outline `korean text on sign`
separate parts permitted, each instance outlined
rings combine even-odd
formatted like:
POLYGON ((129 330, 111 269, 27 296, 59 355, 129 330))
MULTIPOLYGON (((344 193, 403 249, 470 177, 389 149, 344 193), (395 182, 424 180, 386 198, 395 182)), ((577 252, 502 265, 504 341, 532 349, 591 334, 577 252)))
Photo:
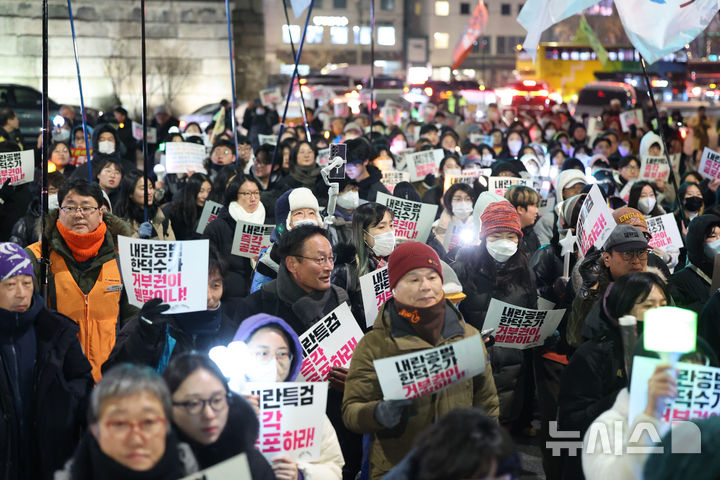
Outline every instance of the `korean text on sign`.
MULTIPOLYGON (((87 163, 87 153, 85 148, 71 148, 70 151, 71 157, 70 164, 78 166, 87 163)), ((93 152, 92 147, 90 150, 90 155, 92 158, 93 152)))
POLYGON ((312 461, 319 457, 322 440, 322 427, 325 416, 328 383, 282 382, 284 383, 248 383, 248 392, 259 397, 260 434, 256 442, 256 448, 268 459, 281 455, 287 455, 297 460, 312 461))
POLYGON ((531 179, 526 179, 510 177, 489 177, 488 182, 488 191, 495 193, 501 196, 504 196, 508 189, 514 186, 519 185, 533 188, 533 183, 531 179))
POLYGON ((554 333, 563 317, 566 309, 550 310, 538 310, 519 307, 495 299, 491 299, 483 327, 485 329, 494 328, 495 344, 504 347, 518 349, 524 349, 542 345, 548 337, 554 333))
POLYGON ((0 153, 0 187, 4 184, 10 178, 10 185, 20 185, 34 181, 34 154, 32 149, 23 151, 0 153))
POLYGON ((669 177, 670 169, 665 157, 646 156, 641 159, 640 174, 639 178, 653 180, 664 180, 669 177))
POLYGON ((435 175, 438 173, 439 165, 444 155, 444 151, 441 149, 436 149, 434 150, 430 150, 411 153, 404 155, 405 160, 407 163, 407 171, 409 172, 411 181, 421 181, 429 174, 435 175))
POLYGON ((252 258, 258 255, 265 248, 269 246, 271 242, 270 237, 275 225, 262 225, 237 221, 231 251, 232 254, 248 258, 252 258))
POLYGON ((664 215, 648 218, 647 221, 648 232, 653 236, 649 241, 649 245, 654 248, 659 248, 665 250, 669 248, 678 250, 683 248, 683 241, 673 214, 669 213, 664 215))
POLYGON ((196 232, 199 234, 203 234, 208 225, 217 218, 218 215, 223 206, 219 203, 210 200, 206 200, 205 204, 202 211, 197 227, 196 232))
POLYGON ((485 358, 482 337, 478 334, 450 344, 397 356, 374 360, 375 369, 385 400, 409 399, 418 397, 442 390, 454 384, 471 379, 485 370, 485 358))
POLYGON ((198 173, 205 173, 204 162, 206 155, 205 146, 187 142, 167 142, 165 152, 165 165, 167 173, 186 173, 190 171, 198 173))
POLYGON ((720 153, 714 151, 706 147, 705 146, 698 169, 699 173, 705 177, 711 179, 716 179, 720 178, 720 153))
POLYGON ((393 212, 394 217, 393 222, 393 227, 395 230, 395 237, 399 239, 412 240, 422 242, 426 242, 432 226, 438 206, 398 198, 382 193, 377 193, 376 202, 386 206, 393 212))
POLYGON ((350 361, 356 346, 363 334, 348 305, 343 303, 307 330, 304 334, 299 337, 303 351, 303 359, 300 376, 304 380, 310 382, 319 382, 327 380, 328 373, 332 367, 349 367, 350 361))
MULTIPOLYGON (((684 421, 706 418, 720 415, 720 368, 679 362, 674 366, 678 370, 677 379, 677 395, 670 405, 665 407, 661 418, 667 422, 684 421)), ((633 363, 628 411, 629 424, 631 424, 637 415, 645 409, 647 402, 647 389, 648 381, 657 366, 663 363, 661 359, 635 356, 633 363)))
POLYGON ((207 305, 207 273, 209 240, 179 241, 174 242, 138 239, 120 236, 118 241, 120 265, 124 284, 131 304, 140 308, 145 302, 155 298, 160 298, 171 307, 168 313, 175 313, 205 310, 207 305))
POLYGON ((616 225, 611 212, 600 192, 599 188, 596 183, 591 189, 582 206, 576 227, 578 246, 583 257, 592 246, 601 248, 616 225))
POLYGON ((390 288, 387 267, 386 266, 362 276, 359 280, 365 317, 365 323, 368 328, 373 325, 381 306, 389 299, 394 297, 390 288))

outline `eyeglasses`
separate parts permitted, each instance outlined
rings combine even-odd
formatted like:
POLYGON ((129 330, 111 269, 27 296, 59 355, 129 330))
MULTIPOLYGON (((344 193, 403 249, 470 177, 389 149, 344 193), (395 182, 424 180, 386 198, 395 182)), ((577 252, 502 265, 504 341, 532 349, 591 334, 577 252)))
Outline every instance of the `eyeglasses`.
MULTIPOLYGON (((270 349, 266 347, 257 347, 252 350, 252 355, 261 363, 268 363, 272 357, 272 353, 270 349)), ((293 356, 289 351, 281 350, 276 351, 274 356, 277 362, 282 363, 288 363, 292 362, 293 356)))
POLYGON ((72 215, 78 212, 84 215, 92 213, 100 209, 97 207, 83 207, 67 206, 65 207, 61 207, 60 209, 63 213, 72 215))
POLYGON ((648 250, 644 249, 639 249, 637 250, 632 250, 624 252, 618 252, 625 261, 630 261, 636 256, 639 260, 643 260, 647 259, 648 254, 648 250))
POLYGON ((625 168, 632 171, 639 170, 639 167, 634 165, 627 165, 623 168, 625 168))
POLYGON ((137 421, 117 420, 111 420, 106 422, 105 425, 109 433, 116 437, 127 437, 132 431, 137 430, 145 437, 157 435, 164 430, 167 422, 166 418, 160 417, 154 417, 137 421))
POLYGON ((324 256, 317 258, 307 257, 299 255, 293 255, 296 257, 310 260, 316 263, 317 265, 321 266, 325 264, 325 263, 329 263, 330 265, 334 265, 335 261, 335 257, 332 255, 326 257, 324 256))
POLYGON ((258 197, 260 196, 260 192, 259 191, 255 192, 240 192, 239 190, 238 194, 241 195, 246 198, 251 197, 258 197))
POLYGON ((229 394, 225 394, 223 395, 217 395, 207 399, 202 399, 190 400, 183 402, 173 402, 172 406, 179 406, 185 408, 188 414, 193 415, 197 415, 203 411, 208 404, 212 410, 216 412, 223 411, 228 405, 227 401, 229 394))

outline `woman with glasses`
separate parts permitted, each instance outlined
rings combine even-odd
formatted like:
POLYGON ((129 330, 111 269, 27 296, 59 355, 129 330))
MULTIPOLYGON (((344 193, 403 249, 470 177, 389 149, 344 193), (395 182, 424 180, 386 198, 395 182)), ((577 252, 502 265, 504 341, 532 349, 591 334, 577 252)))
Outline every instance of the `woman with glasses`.
POLYGON ((170 391, 172 404, 172 422, 181 440, 189 445, 202 470, 241 454, 246 454, 253 480, 275 479, 271 466, 254 446, 259 430, 259 422, 251 405, 243 398, 229 391, 226 379, 215 363, 205 355, 198 352, 187 352, 174 358, 163 373, 163 377, 170 391))
MULTIPOLYGON (((243 321, 233 340, 245 342, 255 362, 266 376, 262 381, 291 382, 296 381, 302 365, 302 349, 298 336, 288 324, 278 317, 265 314, 256 314, 243 321), (265 364, 270 368, 262 368, 265 364)), ((319 459, 314 462, 296 461, 285 455, 276 456, 272 461, 272 467, 277 478, 281 480, 340 480, 342 476, 342 468, 345 463, 335 431, 326 415, 322 419, 318 419, 318 423, 322 422, 322 441, 319 459)))
POLYGON ((94 178, 108 197, 114 209, 119 197, 119 192, 118 188, 122 179, 124 172, 124 168, 120 161, 113 157, 106 156, 93 171, 94 178))
POLYGON ((62 471, 56 472, 55 480, 103 479, 108 480, 171 480, 184 477, 197 471, 197 463, 188 445, 178 441, 170 428, 171 398, 164 380, 151 368, 124 364, 108 371, 92 392, 89 410, 89 430, 79 445, 73 457, 62 471))
POLYGON ((439 219, 434 224, 432 230, 437 239, 444 247, 447 252, 467 241, 471 242, 477 234, 473 221, 473 212, 474 206, 477 196, 471 185, 463 183, 455 183, 450 186, 444 194, 442 198, 442 206, 444 207, 439 219), (460 234, 451 232, 448 236, 448 227, 460 228, 460 234))
POLYGON ((254 178, 243 174, 238 174, 230 182, 225 192, 224 205, 217 218, 207 226, 204 234, 217 249, 223 259, 229 266, 226 278, 226 290, 223 298, 243 297, 248 294, 253 267, 251 260, 231 253, 233 240, 237 222, 241 222, 262 225, 265 221, 265 209, 260 199, 260 185, 254 178))

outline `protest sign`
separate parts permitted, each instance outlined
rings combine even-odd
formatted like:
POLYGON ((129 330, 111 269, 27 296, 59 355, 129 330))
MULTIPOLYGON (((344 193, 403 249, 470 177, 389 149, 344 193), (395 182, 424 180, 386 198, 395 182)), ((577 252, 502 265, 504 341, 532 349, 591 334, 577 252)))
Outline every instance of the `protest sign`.
MULTIPOLYGON (((70 151, 71 158, 69 164, 77 166, 87 163, 87 153, 85 148, 71 148, 70 151)), ((92 158, 93 151, 94 150, 90 149, 90 155, 92 158)))
POLYGON ((273 87, 275 88, 265 89, 260 91, 259 94, 260 99, 263 106, 273 106, 273 104, 279 103, 283 101, 283 97, 279 87, 273 87))
POLYGON ((475 376, 481 374, 485 368, 485 358, 482 337, 478 334, 465 339, 442 346, 377 360, 373 361, 375 369, 383 394, 383 399, 392 400, 411 399, 439 391, 459 382, 471 380, 475 376))
POLYGON ((580 253, 583 257, 591 247, 594 246, 601 248, 616 225, 614 218, 601 193, 597 184, 594 184, 582 205, 576 228, 577 241, 580 253))
POLYGON ((22 151, 0 153, 0 188, 10 178, 10 185, 20 185, 34 181, 34 151, 31 149, 22 151))
POLYGON ((232 254, 248 258, 255 258, 263 249, 268 247, 271 243, 270 237, 275 225, 263 225, 238 221, 236 224, 231 251, 232 254))
POLYGON ((406 162, 406 169, 409 173, 412 182, 423 180, 429 174, 438 175, 439 165, 445 155, 443 149, 435 149, 433 150, 428 150, 412 153, 408 153, 403 156, 406 162))
POLYGON ((701 175, 712 180, 720 178, 719 168, 720 170, 720 153, 714 151, 705 146, 703 151, 698 170, 701 175))
POLYGON ((269 460, 278 455, 287 455, 296 460, 310 462, 318 459, 321 451, 323 426, 327 401, 328 383, 278 382, 274 383, 248 383, 246 391, 259 397, 259 409, 260 431, 255 447, 269 460))
POLYGON ((478 238, 478 232, 475 224, 472 220, 466 223, 458 222, 453 220, 449 224, 445 233, 443 245, 448 252, 457 246, 466 245, 475 245, 478 238))
POLYGON ((273 145, 277 145, 277 139, 278 139, 277 135, 271 134, 272 135, 258 134, 258 141, 260 145, 268 144, 273 145))
MULTIPOLYGON (((677 370, 677 397, 665 407, 660 418, 666 422, 686 421, 711 417, 720 415, 720 368, 694 364, 679 362, 674 366, 677 370)), ((632 424, 638 414, 645 410, 647 403, 647 394, 648 382, 657 366, 665 362, 660 359, 641 356, 635 356, 633 361, 628 410, 628 425, 632 424)))
POLYGON ((669 176, 670 170, 666 158, 662 156, 646 156, 641 159, 640 173, 639 177, 640 179, 655 180, 666 180, 669 176))
POLYGON ((167 142, 165 152, 165 167, 167 173, 186 173, 189 171, 193 171, 197 173, 205 173, 205 169, 203 163, 206 156, 205 146, 187 142, 167 142))
POLYGON ((329 147, 322 149, 318 150, 318 154, 316 158, 316 163, 321 166, 327 166, 329 162, 330 152, 330 148, 329 147))
POLYGON ((443 191, 447 191, 453 184, 458 183, 464 183, 472 186, 474 182, 477 177, 470 175, 466 174, 463 172, 459 174, 449 174, 446 172, 444 179, 444 185, 443 191))
POLYGON ((488 191, 492 192, 504 197, 505 194, 510 187, 518 185, 533 188, 533 181, 530 179, 499 176, 501 177, 489 177, 488 182, 488 191))
POLYGON ((252 476, 249 467, 247 457, 245 453, 241 453, 213 466, 190 475, 183 478, 180 480, 225 480, 231 478, 234 480, 252 480, 252 476))
POLYGON ((430 103, 423 103, 418 108, 418 118, 420 122, 427 123, 433 119, 437 112, 437 105, 430 103))
POLYGON ((432 224, 434 221, 438 205, 426 204, 402 199, 378 192, 376 198, 376 202, 386 206, 393 211, 394 216, 393 223, 396 239, 414 240, 421 242, 426 242, 431 230, 432 224))
POLYGON ((471 176, 476 179, 482 176, 486 177, 490 177, 492 168, 486 168, 484 167, 480 168, 476 166, 472 166, 474 167, 466 168, 462 169, 462 175, 467 176, 471 176))
POLYGON ((299 337, 303 350, 303 361, 299 379, 309 382, 319 382, 326 381, 331 367, 337 367, 348 368, 354 350, 363 334, 352 313, 347 303, 343 303, 307 330, 304 334, 299 337))
POLYGON ((362 276, 359 279, 365 317, 366 327, 372 327, 379 312, 381 306, 389 299, 394 297, 390 288, 387 267, 386 266, 362 276))
POLYGON ((557 201, 555 195, 551 195, 546 198, 541 197, 538 203, 538 215, 543 216, 550 213, 551 215, 557 201))
POLYGON ((404 171, 389 170, 382 172, 382 178, 381 182, 383 183, 390 193, 393 193, 396 184, 404 181, 409 183, 410 177, 409 173, 404 171))
POLYGON ((516 349, 524 349, 542 345, 548 337, 554 333, 563 317, 566 309, 548 310, 539 310, 520 307, 492 298, 490 302, 483 326, 484 329, 494 328, 495 345, 516 349))
POLYGON ((166 313, 177 313, 207 310, 208 260, 209 240, 173 241, 149 240, 118 236, 120 267, 124 285, 130 304, 141 308, 145 302, 155 298, 160 298, 171 307, 166 313))
MULTIPOLYGON (((132 124, 132 134, 135 139, 139 141, 143 140, 143 124, 133 121, 132 124)), ((148 126, 147 129, 147 143, 153 144, 157 144, 157 128, 148 126)))
POLYGON ((664 250, 670 247, 680 250, 684 246, 683 241, 673 214, 669 213, 661 216, 646 218, 648 231, 652 236, 648 244, 654 248, 659 248, 664 250))
POLYGON ((673 172, 674 172, 676 178, 679 178, 679 170, 681 157, 681 153, 678 153, 674 154, 670 154, 670 160, 673 172))
POLYGON ((205 204, 202 211, 197 227, 196 232, 199 234, 203 234, 208 224, 209 224, 216 219, 220 211, 223 207, 223 205, 219 203, 210 200, 206 200, 205 204))
POLYGON ((643 117, 643 113, 641 109, 635 109, 627 111, 621 112, 619 116, 622 132, 629 132, 631 124, 637 127, 641 127, 644 123, 643 117))

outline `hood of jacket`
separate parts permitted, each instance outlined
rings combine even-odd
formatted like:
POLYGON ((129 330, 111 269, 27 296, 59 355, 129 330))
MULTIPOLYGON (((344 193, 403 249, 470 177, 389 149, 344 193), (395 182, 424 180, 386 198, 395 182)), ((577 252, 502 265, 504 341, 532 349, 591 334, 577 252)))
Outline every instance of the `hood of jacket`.
POLYGON ((278 317, 264 313, 260 313, 249 317, 242 321, 232 341, 241 341, 246 343, 258 329, 269 326, 281 329, 289 340, 290 348, 293 358, 286 381, 295 381, 300 372, 303 359, 303 351, 298 336, 290 326, 285 321, 278 317))
POLYGON ((686 236, 686 246, 688 258, 692 264, 699 268, 706 274, 711 277, 713 270, 713 259, 708 258, 704 253, 705 235, 710 226, 716 224, 720 225, 720 217, 709 214, 704 214, 693 219, 688 226, 688 232, 686 236))
POLYGON ((97 126, 92 133, 92 144, 93 152, 99 152, 98 147, 100 133, 109 132, 113 134, 115 141, 115 151, 117 154, 120 150, 120 141, 119 136, 117 130, 108 123, 106 123, 97 126))
POLYGON ((648 131, 642 138, 639 145, 639 158, 643 158, 649 156, 649 149, 652 144, 657 143, 660 145, 660 156, 664 155, 664 150, 662 141, 660 136, 652 131, 648 131))
MULTIPOLYGON (((75 135, 77 131, 83 131, 83 126, 81 122, 80 124, 75 126, 72 130, 71 137, 71 144, 73 148, 77 148, 75 141, 75 135)), ((94 145, 95 143, 95 138, 93 134, 95 129, 89 125, 87 126, 88 138, 88 142, 94 145)))
POLYGON ((365 189, 370 187, 370 185, 381 182, 382 178, 382 173, 379 169, 372 165, 367 164, 367 169, 369 176, 363 180, 358 182, 359 189, 365 189))

